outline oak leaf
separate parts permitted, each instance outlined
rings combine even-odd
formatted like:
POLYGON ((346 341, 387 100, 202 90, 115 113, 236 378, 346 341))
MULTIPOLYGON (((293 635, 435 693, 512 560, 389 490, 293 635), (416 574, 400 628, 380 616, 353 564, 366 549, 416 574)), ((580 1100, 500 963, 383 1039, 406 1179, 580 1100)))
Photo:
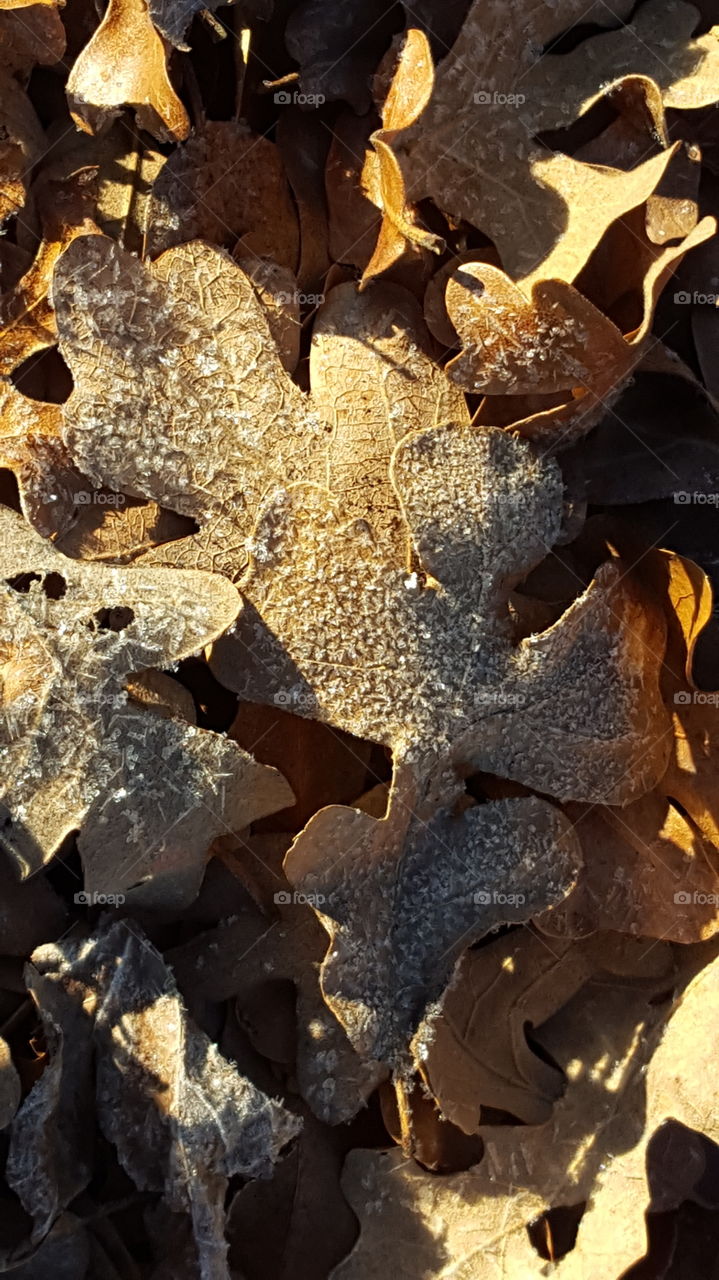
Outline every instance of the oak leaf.
POLYGON ((474 0, 454 47, 438 66, 433 93, 418 122, 393 143, 410 201, 430 196, 442 211, 473 224, 494 240, 506 271, 514 278, 558 278, 572 282, 611 222, 652 195, 672 155, 669 149, 628 171, 584 162, 541 145, 536 137, 552 129, 569 126, 623 73, 650 70, 662 88, 667 105, 692 106, 716 101, 718 44, 713 33, 691 40, 696 11, 689 5, 652 0, 632 24, 620 29, 627 64, 608 70, 603 55, 595 58, 594 47, 603 34, 587 36, 570 55, 552 53, 552 42, 575 23, 606 23, 629 17, 631 4, 615 5, 611 17, 601 4, 584 5, 581 0, 565 0, 559 5, 539 0, 526 12, 513 14, 501 0, 488 7, 483 0, 474 0), (554 83, 563 81, 565 61, 571 78, 566 98, 554 83), (694 72, 685 94, 688 71, 694 72))
MULTIPOLYGON (((73 1194, 68 1178, 70 1153, 79 1155, 84 1135, 93 1132, 87 1122, 94 1110, 105 1137, 115 1146, 120 1162, 138 1188, 162 1193, 170 1208, 191 1216, 202 1280, 228 1280, 224 1231, 224 1198, 229 1176, 268 1177, 281 1150, 300 1128, 297 1120, 237 1072, 188 1018, 169 969, 135 923, 103 919, 95 935, 45 946, 34 952, 27 979, 49 1031, 63 1043, 75 1032, 74 1052, 82 1050, 81 1062, 66 1054, 54 1056, 49 1071, 60 1073, 56 1088, 47 1072, 29 1095, 12 1127, 9 1162, 11 1185, 36 1218, 36 1235, 45 1234, 55 1205, 66 1203, 73 1194), (54 1167, 46 1162, 38 1145, 43 1142, 42 1110, 54 1106, 57 1133, 65 1135, 67 1147, 56 1146, 54 1167), (40 1189, 35 1183, 38 1161, 44 1177, 40 1189)), ((78 1162, 74 1193, 88 1181, 91 1171, 78 1162)))
POLYGON ((209 843, 221 830, 243 828, 250 820, 292 802, 291 790, 280 776, 217 735, 146 713, 127 702, 124 681, 136 671, 169 664, 199 649, 228 625, 237 610, 237 592, 223 579, 196 572, 185 575, 163 570, 121 570, 69 560, 27 528, 19 517, 4 508, 0 520, 0 562, 5 583, 3 602, 7 627, 3 659, 3 839, 23 875, 29 875, 51 858, 66 835, 77 826, 87 891, 108 893, 135 892, 142 901, 189 901, 197 892, 209 843))
POLYGON ((190 128, 189 118, 169 79, 165 44, 153 25, 146 0, 110 0, 101 22, 92 38, 74 62, 67 84, 68 99, 72 116, 78 127, 92 134, 108 127, 127 104, 135 111, 139 128, 146 129, 161 141, 177 141, 186 137, 190 128))

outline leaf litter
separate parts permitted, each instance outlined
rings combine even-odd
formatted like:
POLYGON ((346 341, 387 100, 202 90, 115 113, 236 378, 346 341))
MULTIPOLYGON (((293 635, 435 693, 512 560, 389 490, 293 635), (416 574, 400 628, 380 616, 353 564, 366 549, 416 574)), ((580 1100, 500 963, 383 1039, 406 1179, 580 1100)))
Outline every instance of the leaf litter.
POLYGON ((427 2, 413 6, 239 3, 231 7, 111 0, 104 10, 9 0, 0 7, 0 219, 0 546, 3 628, 0 663, 0 1113, 4 1136, 0 1271, 22 1277, 134 1280, 365 1280, 391 1272, 410 1278, 705 1280, 716 1252, 716 995, 719 816, 715 762, 719 675, 713 583, 717 573, 716 167, 719 37, 709 5, 660 0, 630 4, 427 2))

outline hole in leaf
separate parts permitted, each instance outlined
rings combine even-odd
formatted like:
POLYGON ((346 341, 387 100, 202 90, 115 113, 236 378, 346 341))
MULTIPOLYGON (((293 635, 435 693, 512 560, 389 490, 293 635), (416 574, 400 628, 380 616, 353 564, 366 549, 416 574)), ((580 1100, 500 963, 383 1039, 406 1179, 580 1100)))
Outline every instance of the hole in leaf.
POLYGON ((73 389, 73 380, 69 369, 56 347, 52 346, 32 354, 15 369, 11 376, 12 383, 27 398, 45 403, 62 404, 68 399, 73 389))
POLYGON ((130 625, 136 616, 131 608, 124 606, 116 606, 98 610, 93 617, 98 631, 109 631, 120 632, 130 625))
POLYGON ((13 590, 26 595, 34 582, 39 582, 46 597, 53 600, 61 599, 66 593, 67 585, 62 575, 52 572, 44 576, 33 572, 26 572, 7 579, 8 584, 13 590))
POLYGON ((572 1250, 575 1244, 579 1225, 586 1208, 586 1201, 579 1204, 570 1206, 558 1206, 551 1208, 527 1225, 527 1231, 531 1242, 536 1251, 542 1259, 553 1262, 559 1260, 572 1250))
POLYGON ((41 574, 27 572, 19 574, 6 580, 9 586, 18 593, 27 594, 32 583, 41 581, 41 574))

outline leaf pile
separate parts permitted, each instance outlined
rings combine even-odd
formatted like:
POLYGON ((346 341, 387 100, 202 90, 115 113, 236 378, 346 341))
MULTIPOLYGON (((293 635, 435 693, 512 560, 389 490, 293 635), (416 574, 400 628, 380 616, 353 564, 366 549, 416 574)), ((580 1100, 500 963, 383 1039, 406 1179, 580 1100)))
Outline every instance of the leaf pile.
POLYGON ((415 1280, 701 1280, 713 1273, 718 1243, 719 668, 713 591, 719 499, 719 31, 708 1, 419 0, 414 4, 242 1, 229 5, 118 0, 99 6, 0 0, 0 1080, 0 1271, 25 1280, 372 1280, 392 1273, 415 1280))

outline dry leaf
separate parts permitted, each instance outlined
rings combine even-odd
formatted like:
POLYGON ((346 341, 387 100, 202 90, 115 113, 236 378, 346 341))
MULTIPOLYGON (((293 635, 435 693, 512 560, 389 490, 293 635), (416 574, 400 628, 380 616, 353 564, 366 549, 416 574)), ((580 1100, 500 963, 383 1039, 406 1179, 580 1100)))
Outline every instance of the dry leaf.
POLYGON ((395 444, 413 429, 451 421, 465 424, 469 419, 463 394, 453 387, 431 356, 430 341, 416 299, 399 285, 379 284, 360 295, 351 283, 335 287, 319 312, 313 333, 310 370, 314 398, 333 428, 326 475, 327 486, 340 502, 344 518, 366 518, 391 559, 402 565, 408 562, 408 532, 389 475, 389 463, 395 444))
POLYGON ((0 437, 0 464, 16 473, 22 509, 27 519, 45 536, 65 531, 75 513, 75 494, 84 487, 82 477, 72 465, 60 438, 62 415, 58 405, 31 400, 17 389, 11 379, 25 360, 56 342, 55 318, 47 295, 56 261, 76 236, 91 233, 96 229, 89 215, 91 175, 82 174, 66 183, 46 182, 40 200, 44 237, 34 261, 14 287, 0 297, 0 408, 4 417, 0 437))
POLYGON ((297 265, 299 242, 297 220, 279 152, 274 143, 234 121, 204 121, 193 131, 187 141, 169 157, 153 186, 147 250, 151 257, 194 238, 235 250, 235 256, 267 257, 293 271, 297 265))
POLYGON ((290 789, 278 773, 259 764, 220 736, 145 713, 127 703, 124 680, 139 669, 167 665, 195 651, 230 624, 237 607, 237 593, 224 579, 169 571, 112 569, 70 561, 29 530, 18 517, 4 508, 0 525, 4 600, 9 635, 4 645, 4 841, 24 876, 36 870, 54 854, 64 837, 79 825, 86 891, 119 894, 132 890, 142 902, 189 902, 197 893, 209 842, 220 831, 243 828, 249 821, 292 801, 290 789))
POLYGON ((18 3, 3 3, 0 7, 0 66, 22 76, 29 74, 35 64, 54 65, 63 58, 66 43, 64 26, 58 10, 57 0, 19 0, 18 3))
MULTIPOLYGON (((281 1150, 300 1128, 297 1120, 238 1073, 188 1018, 169 970, 136 925, 105 919, 97 935, 39 949, 33 956, 28 978, 45 1022, 69 1041, 73 1029, 85 1051, 85 1075, 59 1057, 60 1091, 55 1096, 59 1123, 75 1149, 78 1139, 72 1127, 88 1132, 87 1113, 93 1083, 90 1054, 96 1053, 95 1081, 97 1116, 105 1137, 115 1145, 121 1164, 139 1188, 162 1193, 171 1209, 191 1214, 202 1280, 228 1280, 224 1231, 224 1197, 229 1176, 267 1177, 281 1150), (71 1113, 79 1079, 84 1082, 83 1115, 71 1113)), ((33 1168, 32 1153, 20 1147, 23 1135, 38 1143, 38 1105, 48 1091, 44 1082, 52 1063, 25 1103, 12 1129, 10 1162, 12 1185, 39 1221, 37 1190, 27 1178, 33 1168)), ((51 1171, 57 1181, 62 1166, 51 1171)), ((69 1190, 61 1183, 63 1202, 69 1190)))
POLYGON ((576 875, 577 854, 571 829, 558 810, 538 799, 499 801, 453 813, 421 795, 409 772, 398 771, 385 819, 378 820, 356 809, 334 806, 317 813, 293 844, 284 863, 289 881, 308 898, 331 937, 321 974, 322 993, 362 1058, 404 1066, 407 1042, 430 1003, 440 997, 461 950, 498 925, 523 920, 562 898, 576 875))
POLYGON ((593 427, 630 378, 648 341, 656 300, 664 284, 687 251, 715 234, 716 222, 710 217, 701 221, 680 245, 672 245, 652 255, 642 279, 644 302, 641 324, 626 335, 574 288, 561 280, 539 280, 521 289, 490 263, 464 263, 448 281, 446 291, 447 314, 464 348, 448 365, 448 374, 467 390, 492 396, 525 396, 571 394, 571 399, 559 409, 553 401, 547 409, 523 415, 519 407, 512 416, 513 426, 529 438, 549 441, 565 447, 593 427))
POLYGON ((3 135, 0 141, 0 172, 2 176, 2 188, 0 192, 0 225, 24 206, 27 189, 26 178, 44 150, 46 145, 44 133, 31 103, 16 80, 4 71, 0 71, 0 99, 2 103, 3 135))
POLYGON ((432 94, 434 79, 431 50, 426 35, 416 28, 410 28, 406 34, 397 61, 397 67, 382 109, 382 127, 370 136, 373 152, 367 152, 362 175, 362 185, 367 196, 383 215, 376 246, 362 277, 363 285, 395 264, 404 253, 407 245, 441 254, 445 246, 441 238, 421 228, 408 206, 402 170, 392 147, 398 133, 412 125, 423 112, 432 94))
POLYGON ((389 506, 376 533, 395 540, 394 554, 403 560, 404 533, 398 529, 397 502, 384 477, 394 440, 428 421, 467 420, 463 394, 451 386, 428 354, 429 340, 416 304, 405 291, 382 285, 361 298, 350 284, 332 291, 318 319, 311 359, 312 397, 305 396, 288 377, 270 335, 264 311, 248 278, 219 250, 197 243, 168 251, 148 270, 104 238, 79 239, 62 258, 55 272, 54 298, 63 354, 74 375, 75 389, 64 408, 65 437, 72 458, 96 483, 148 498, 200 522, 202 533, 153 555, 153 562, 217 568, 236 579, 246 564, 247 545, 260 499, 271 486, 328 474, 344 495, 363 483, 370 449, 374 483, 350 501, 355 512, 389 506), (348 377, 356 394, 352 401, 344 389, 348 377))
POLYGON ((67 83, 68 102, 76 125, 87 132, 94 133, 108 127, 126 105, 135 111, 138 128, 147 130, 161 141, 177 141, 187 137, 190 127, 189 118, 169 79, 165 45, 152 23, 146 0, 109 0, 103 19, 92 38, 75 61, 67 83))
MULTIPOLYGON (((656 1028, 664 1016, 651 998, 671 984, 671 954, 643 960, 640 949, 634 964, 639 978, 632 978, 630 964, 626 980, 595 982, 539 1031, 540 1041, 568 1076, 566 1094, 556 1104, 551 1120, 541 1126, 480 1126, 486 1152, 481 1162, 467 1171, 433 1178, 399 1152, 385 1153, 356 1150, 348 1155, 342 1182, 344 1193, 360 1218, 361 1234, 352 1254, 332 1272, 332 1280, 373 1280, 389 1273, 412 1280, 449 1280, 459 1276, 474 1280, 511 1280, 544 1275, 546 1265, 534 1249, 527 1227, 550 1207, 580 1205, 589 1197, 609 1154, 633 1140, 641 1127, 642 1070, 656 1040, 656 1028)), ((572 1252, 554 1267, 553 1274, 588 1280, 615 1273, 610 1253, 603 1258, 604 1271, 572 1271, 572 1252)), ((622 1230, 623 1214, 619 1213, 616 1224, 622 1230)), ((639 1210, 639 1198, 632 1192, 632 1200, 639 1210)))
POLYGON ((96 483, 153 500, 202 524, 204 536, 178 544, 185 563, 214 566, 236 577, 246 561, 246 542, 258 503, 269 484, 308 472, 328 433, 288 377, 273 344, 262 307, 248 278, 221 250, 198 242, 170 250, 148 269, 103 237, 76 240, 57 265, 53 290, 61 350, 73 374, 76 389, 64 407, 65 437, 72 456, 96 483))
POLYGON ((430 196, 441 210, 470 222, 494 240, 505 269, 511 277, 574 279, 611 222, 652 195, 672 154, 668 149, 629 170, 589 165, 559 151, 549 153, 534 139, 549 130, 568 126, 626 72, 655 74, 666 104, 683 108, 717 101, 717 41, 712 33, 691 41, 696 10, 676 1, 654 0, 643 7, 635 22, 616 33, 623 46, 625 62, 607 64, 594 47, 613 37, 601 33, 588 36, 569 54, 552 53, 552 43, 574 23, 610 23, 627 18, 632 4, 615 5, 611 15, 602 4, 584 5, 583 0, 537 1, 528 13, 510 9, 503 0, 475 0, 453 49, 438 67, 433 94, 417 125, 393 144, 411 201, 430 196), (687 70, 693 73, 687 89, 687 70))
MULTIPOLYGON (((318 969, 326 944, 326 935, 307 902, 295 899, 284 877, 273 870, 278 849, 281 855, 287 847, 287 837, 255 837, 244 850, 249 869, 272 889, 274 920, 252 911, 229 920, 169 954, 181 990, 193 999, 235 1000, 239 1017, 256 1049, 271 1060, 277 1060, 278 1015, 273 996, 281 985, 290 981, 296 989, 295 1025, 290 1034, 296 1040, 295 1069, 299 1091, 317 1117, 327 1124, 341 1124, 354 1116, 387 1071, 376 1062, 363 1062, 355 1053, 342 1026, 324 1002, 318 979, 318 969), (204 962, 208 952, 214 958, 210 967, 204 962)), ((278 1056, 283 1060, 284 1046, 278 1056)))
POLYGON ((605 564, 588 590, 551 630, 511 645, 508 593, 555 544, 561 525, 561 482, 557 466, 524 442, 493 429, 446 426, 408 436, 394 449, 392 481, 410 529, 420 572, 411 573, 391 566, 365 521, 344 525, 336 504, 319 487, 297 486, 280 492, 263 510, 254 535, 252 568, 242 585, 247 604, 229 636, 216 644, 212 664, 219 679, 249 700, 273 702, 278 690, 293 690, 298 711, 392 748, 396 767, 407 761, 418 774, 437 773, 437 796, 454 796, 457 782, 441 772, 453 763, 497 773, 561 798, 624 804, 656 782, 666 766, 668 725, 656 683, 663 645, 663 620, 621 582, 617 565, 605 564))

